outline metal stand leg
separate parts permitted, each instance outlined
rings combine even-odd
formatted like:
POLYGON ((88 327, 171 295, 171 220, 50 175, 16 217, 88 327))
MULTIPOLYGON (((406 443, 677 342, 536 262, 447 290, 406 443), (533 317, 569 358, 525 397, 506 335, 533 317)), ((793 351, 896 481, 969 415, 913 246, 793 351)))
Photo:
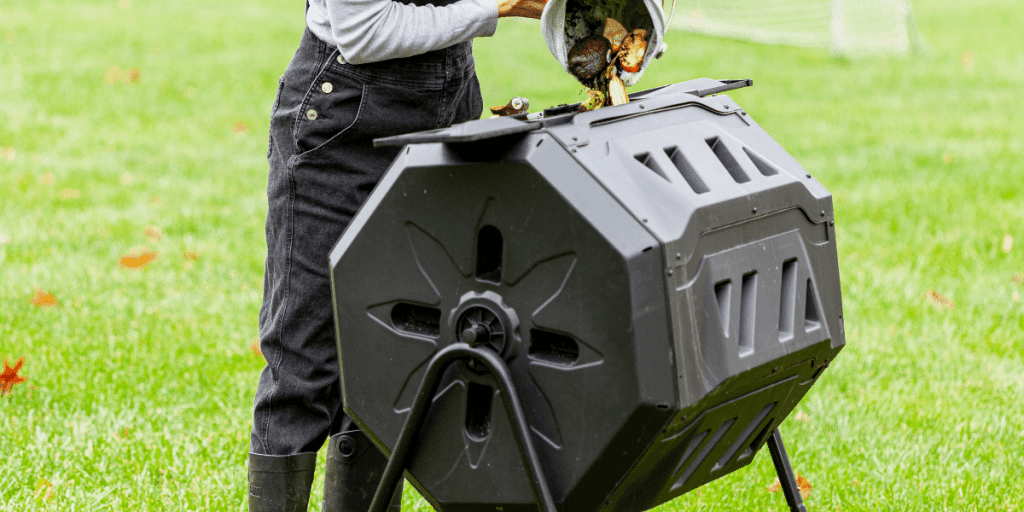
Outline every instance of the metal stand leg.
POLYGON ((429 363, 413 404, 396 443, 368 512, 384 512, 390 503, 410 459, 410 450, 422 427, 427 412, 445 370, 457 360, 472 359, 483 365, 495 376, 506 412, 511 424, 524 464, 527 469, 536 500, 541 512, 557 512, 531 439, 528 424, 507 366, 497 354, 485 348, 476 348, 464 343, 458 343, 440 350, 429 363))
POLYGON ((808 512, 803 502, 792 467, 782 441, 781 434, 777 428, 772 433, 767 443, 776 470, 787 502, 792 512, 808 512))

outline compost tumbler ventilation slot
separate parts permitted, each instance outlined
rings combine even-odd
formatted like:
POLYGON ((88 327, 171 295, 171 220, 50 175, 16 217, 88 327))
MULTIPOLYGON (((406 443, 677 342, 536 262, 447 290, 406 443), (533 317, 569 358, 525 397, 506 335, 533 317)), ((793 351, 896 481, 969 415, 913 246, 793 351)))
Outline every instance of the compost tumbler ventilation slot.
POLYGON ((796 258, 792 258, 783 262, 782 271, 780 300, 779 329, 779 341, 785 341, 793 338, 794 332, 794 325, 796 318, 796 295, 798 262, 796 258))
MULTIPOLYGON (((743 445, 749 445, 748 443, 758 426, 760 426, 769 413, 772 411, 776 404, 774 402, 764 406, 761 410, 742 432, 733 444, 712 468, 711 471, 715 472, 720 470, 727 466, 733 459, 733 458, 743 445)), ((747 453, 745 452, 741 455, 741 459, 747 453)))
POLYGON ((398 330, 406 333, 430 337, 440 337, 440 325, 441 311, 435 308, 405 303, 396 303, 391 310, 391 319, 393 327, 398 330))
POLYGON ((729 337, 731 301, 731 280, 725 280, 714 285, 714 291, 718 308, 724 336, 729 337))
POLYGON ((474 441, 482 441, 489 437, 492 402, 494 392, 490 386, 469 382, 467 392, 466 419, 466 433, 474 441))
POLYGON ((681 150, 677 147, 669 147, 664 149, 665 153, 669 158, 683 178, 693 191, 698 194, 709 192, 709 188, 700 177, 694 168, 686 158, 681 150))
POLYGON ((757 274, 755 270, 744 275, 742 279, 739 334, 738 338, 739 356, 742 357, 754 353, 755 321, 757 310, 757 274))
POLYGON ((715 433, 711 439, 707 441, 700 453, 696 456, 673 486, 673 490, 683 486, 695 472, 702 462, 706 459, 709 454, 717 445, 722 438, 731 429, 737 418, 733 418, 723 424, 715 433))
POLYGON ((658 163, 649 152, 646 152, 634 155, 634 159, 644 165, 649 169, 667 181, 670 181, 665 171, 658 163))
POLYGON ((579 345, 572 337, 548 331, 536 329, 530 329, 530 347, 528 353, 531 358, 564 366, 569 366, 575 363, 579 358, 580 352, 579 345))
POLYGON ((807 281, 806 297, 805 318, 804 327, 805 331, 809 332, 819 328, 821 324, 816 303, 816 298, 813 285, 810 277, 807 281))
POLYGON ((774 418, 771 418, 759 433, 753 439, 740 457, 739 460, 745 459, 753 455, 767 438, 773 429, 774 423, 774 418))
POLYGON ((501 280, 503 241, 500 231, 494 226, 488 225, 481 228, 477 237, 477 251, 476 276, 478 280, 495 284, 500 284, 501 280))
POLYGON ((743 150, 762 175, 768 177, 777 175, 780 171, 776 166, 748 148, 744 147, 743 150))
POLYGON ((707 144, 732 177, 736 183, 745 183, 750 181, 750 177, 744 171, 736 159, 719 137, 713 137, 705 140, 707 144))

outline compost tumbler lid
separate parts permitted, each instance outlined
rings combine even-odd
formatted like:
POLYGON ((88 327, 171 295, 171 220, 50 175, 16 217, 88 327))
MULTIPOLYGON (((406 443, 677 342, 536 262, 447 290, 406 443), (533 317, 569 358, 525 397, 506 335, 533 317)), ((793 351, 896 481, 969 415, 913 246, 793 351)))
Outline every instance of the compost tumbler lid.
MULTIPOLYGON (((648 50, 641 64, 640 70, 634 73, 622 72, 621 77, 626 86, 632 86, 637 83, 652 60, 661 56, 667 48, 665 41, 666 27, 665 15, 661 3, 657 0, 609 0, 577 0, 573 2, 595 3, 611 6, 615 4, 644 4, 650 17, 650 36, 648 50)), ((568 73, 568 53, 574 43, 589 34, 582 34, 573 40, 566 36, 567 7, 571 0, 548 0, 541 17, 541 25, 544 37, 550 52, 568 73)), ((570 23, 574 14, 569 13, 570 23)), ((627 30, 638 28, 627 26, 627 30)))

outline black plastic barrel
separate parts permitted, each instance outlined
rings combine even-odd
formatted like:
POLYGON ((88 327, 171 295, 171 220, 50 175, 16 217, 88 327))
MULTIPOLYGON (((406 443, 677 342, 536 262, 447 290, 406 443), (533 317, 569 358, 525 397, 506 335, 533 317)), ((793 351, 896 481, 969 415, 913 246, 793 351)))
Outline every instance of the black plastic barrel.
MULTIPOLYGON (((747 465, 845 344, 831 195, 728 96, 715 94, 750 83, 701 79, 635 94, 630 104, 577 114, 571 106, 537 115, 475 121, 447 129, 378 141, 407 146, 338 242, 330 257, 345 409, 387 455, 391 453, 432 355, 455 343, 485 346, 501 356, 511 371, 555 505, 564 511, 645 510, 747 465)), ((460 361, 446 370, 412 452, 407 477, 437 510, 535 510, 535 498, 493 376, 472 364, 460 361)))

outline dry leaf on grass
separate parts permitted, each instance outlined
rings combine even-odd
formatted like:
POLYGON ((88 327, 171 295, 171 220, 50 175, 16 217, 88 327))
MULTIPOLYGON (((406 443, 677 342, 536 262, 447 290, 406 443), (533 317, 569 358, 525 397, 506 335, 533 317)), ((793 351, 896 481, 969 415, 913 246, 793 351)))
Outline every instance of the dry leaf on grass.
POLYGON ((930 290, 925 294, 928 301, 937 307, 942 307, 948 310, 953 310, 955 306, 952 300, 951 300, 935 290, 930 290))
POLYGON ((1015 274, 1015 275, 1011 277, 1012 282, 1019 284, 1024 285, 1024 274, 1015 274))
POLYGON ((133 249, 127 254, 122 255, 118 261, 118 266, 122 268, 131 269, 142 269, 158 257, 157 253, 148 248, 142 248, 140 249, 133 249))
POLYGON ((145 235, 150 241, 154 243, 162 239, 163 235, 161 230, 155 226, 147 226, 145 229, 145 235))
POLYGON ((195 261, 198 259, 199 255, 198 251, 192 251, 186 250, 183 254, 184 258, 189 261, 195 261))
POLYGON ((160 203, 160 200, 158 196, 154 194, 153 194, 150 199, 151 203, 156 204, 160 203))
POLYGON ((247 124, 244 122, 235 122, 232 127, 232 131, 236 134, 241 134, 246 132, 248 128, 247 124))
POLYGON ((126 71, 125 76, 125 80, 130 83, 137 83, 141 81, 141 71, 135 67, 131 67, 126 71))
POLYGON ((1006 234, 1003 239, 1001 246, 1002 252, 1007 253, 1007 254, 1011 252, 1013 248, 1014 242, 1014 238, 1011 234, 1006 234))
POLYGON ((38 308, 45 307, 54 307, 59 306, 59 303, 55 297, 55 296, 39 288, 36 288, 33 296, 30 301, 35 306, 38 308))
MULTIPOLYGON (((801 474, 797 473, 797 485, 801 496, 804 500, 808 499, 811 493, 812 487, 811 483, 804 477, 801 474)), ((777 477, 770 485, 766 487, 766 490, 773 493, 778 491, 782 488, 780 480, 777 477)))
POLYGON ((263 357, 259 343, 258 337, 254 338, 249 347, 253 354, 259 357, 263 357))
POLYGON ((28 378, 17 375, 24 362, 24 357, 20 357, 13 367, 9 365, 6 357, 3 362, 3 370, 0 374, 0 395, 5 395, 11 391, 15 385, 25 382, 28 378))
POLYGON ((797 476, 797 483, 802 499, 807 500, 811 494, 812 486, 810 482, 804 477, 798 473, 797 476))

